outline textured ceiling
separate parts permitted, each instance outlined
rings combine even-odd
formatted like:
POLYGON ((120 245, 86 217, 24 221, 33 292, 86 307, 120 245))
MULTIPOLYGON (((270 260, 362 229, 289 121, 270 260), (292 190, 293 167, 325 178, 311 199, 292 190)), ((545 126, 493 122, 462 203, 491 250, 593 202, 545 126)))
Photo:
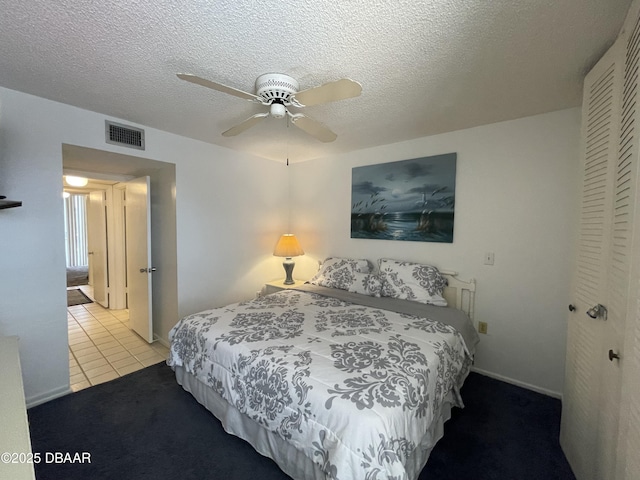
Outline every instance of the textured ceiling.
POLYGON ((581 103, 581 78, 613 42, 620 29, 631 0, 349 0, 336 1, 226 0, 111 0, 103 3, 90 0, 0 0, 0 86, 21 91, 270 159, 298 161, 576 106, 581 103), (224 138, 220 132, 267 108, 177 79, 176 72, 193 74, 253 93, 255 78, 263 73, 280 71, 298 79, 301 90, 341 78, 357 79, 364 88, 360 97, 304 109, 304 113, 330 127, 339 136, 335 142, 323 144, 282 120, 269 118, 237 137, 224 138))

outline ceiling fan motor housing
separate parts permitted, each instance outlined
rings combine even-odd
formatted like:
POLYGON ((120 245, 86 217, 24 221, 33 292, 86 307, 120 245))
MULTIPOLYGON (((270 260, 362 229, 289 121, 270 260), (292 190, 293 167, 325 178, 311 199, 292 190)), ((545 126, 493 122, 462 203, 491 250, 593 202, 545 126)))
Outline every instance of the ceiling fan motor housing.
POLYGON ((299 86, 298 82, 293 78, 285 74, 271 73, 267 73, 259 76, 256 80, 256 95, 263 99, 264 103, 270 105, 276 103, 280 103, 286 105, 290 105, 290 97, 298 92, 299 86))

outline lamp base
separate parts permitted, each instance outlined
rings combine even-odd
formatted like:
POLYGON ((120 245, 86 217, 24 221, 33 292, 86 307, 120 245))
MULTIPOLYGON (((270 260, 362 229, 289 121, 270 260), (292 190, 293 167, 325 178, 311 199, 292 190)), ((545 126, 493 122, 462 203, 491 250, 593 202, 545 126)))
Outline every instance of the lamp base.
POLYGON ((292 273, 295 265, 295 262, 289 257, 287 257, 283 263, 283 265, 286 275, 286 277, 284 281, 284 285, 291 285, 295 284, 295 282, 292 277, 292 273))

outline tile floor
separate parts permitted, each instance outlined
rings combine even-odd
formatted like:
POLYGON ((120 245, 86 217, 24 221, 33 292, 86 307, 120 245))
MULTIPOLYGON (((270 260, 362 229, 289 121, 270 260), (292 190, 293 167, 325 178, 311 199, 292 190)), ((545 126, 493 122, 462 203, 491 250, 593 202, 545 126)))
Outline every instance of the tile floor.
MULTIPOLYGON (((111 380, 165 360, 168 354, 168 348, 158 343, 149 344, 128 328, 128 310, 108 310, 96 303, 68 307, 69 360, 71 390, 76 391, 111 380)), ((84 288, 82 290, 91 296, 84 288)))

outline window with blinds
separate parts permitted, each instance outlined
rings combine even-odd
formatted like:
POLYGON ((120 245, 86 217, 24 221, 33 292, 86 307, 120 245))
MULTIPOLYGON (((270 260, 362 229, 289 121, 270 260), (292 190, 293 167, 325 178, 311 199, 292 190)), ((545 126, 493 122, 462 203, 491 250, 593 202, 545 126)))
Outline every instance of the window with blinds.
POLYGON ((66 266, 71 267, 88 266, 87 221, 87 194, 72 194, 65 199, 64 217, 65 227, 65 236, 66 266))

